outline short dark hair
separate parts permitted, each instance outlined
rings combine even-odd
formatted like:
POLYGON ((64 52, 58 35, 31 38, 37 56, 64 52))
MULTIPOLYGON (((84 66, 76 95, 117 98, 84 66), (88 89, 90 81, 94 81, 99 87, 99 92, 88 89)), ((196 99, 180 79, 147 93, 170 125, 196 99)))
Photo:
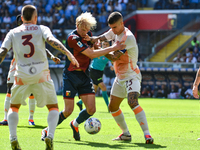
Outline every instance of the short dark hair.
POLYGON ((22 11, 22 15, 23 17, 26 21, 30 21, 32 18, 34 11, 36 11, 36 8, 32 5, 28 5, 24 6, 24 7, 22 11))
POLYGON ((112 12, 109 16, 107 22, 108 20, 108 24, 113 24, 120 20, 121 18, 123 21, 123 18, 120 12, 112 12))

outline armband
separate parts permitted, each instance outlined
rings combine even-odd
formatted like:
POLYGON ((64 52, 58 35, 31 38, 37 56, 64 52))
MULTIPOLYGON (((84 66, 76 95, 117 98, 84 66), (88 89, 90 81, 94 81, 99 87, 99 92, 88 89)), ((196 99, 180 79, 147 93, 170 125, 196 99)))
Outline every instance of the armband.
POLYGON ((118 50, 124 54, 127 50, 125 49, 121 50, 118 50))

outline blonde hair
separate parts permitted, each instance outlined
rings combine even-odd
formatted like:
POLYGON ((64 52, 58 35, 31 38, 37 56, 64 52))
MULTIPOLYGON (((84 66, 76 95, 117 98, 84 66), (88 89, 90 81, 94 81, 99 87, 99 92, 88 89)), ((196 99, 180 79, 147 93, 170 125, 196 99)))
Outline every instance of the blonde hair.
POLYGON ((84 13, 83 13, 79 16, 76 18, 76 24, 77 28, 79 26, 87 27, 86 28, 91 30, 95 29, 97 21, 96 22, 95 16, 94 18, 90 12, 86 12, 84 13))

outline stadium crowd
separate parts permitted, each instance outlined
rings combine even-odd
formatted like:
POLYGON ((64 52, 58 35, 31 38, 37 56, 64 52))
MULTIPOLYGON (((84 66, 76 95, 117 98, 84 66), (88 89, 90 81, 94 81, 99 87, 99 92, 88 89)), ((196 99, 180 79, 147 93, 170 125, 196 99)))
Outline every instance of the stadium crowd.
POLYGON ((173 62, 180 63, 180 62, 183 63, 200 63, 200 47, 199 49, 200 44, 196 37, 193 37, 195 38, 191 41, 191 45, 188 47, 186 47, 185 51, 182 55, 181 53, 177 53, 177 55, 173 60, 173 62))
MULTIPOLYGON (((38 13, 38 24, 47 25, 53 32, 54 36, 65 43, 66 35, 64 31, 66 29, 75 29, 75 20, 77 16, 86 11, 91 12, 98 22, 96 30, 97 31, 107 26, 107 18, 110 12, 118 11, 125 15, 135 10, 136 11, 135 0, 120 0, 116 1, 110 0, 77 0, 79 1, 71 0, 5 0, 4 2, 0 0, 0 46, 7 32, 12 28, 16 26, 16 16, 21 13, 21 9, 24 5, 31 4, 37 7, 38 13), (57 28, 59 30, 52 30, 57 28)), ((12 55, 8 55, 8 59, 12 59, 12 55)), ((60 57, 62 60, 62 55, 60 57)))
POLYGON ((154 7, 154 10, 167 9, 199 9, 200 7, 200 2, 197 0, 159 0, 155 3, 154 7))

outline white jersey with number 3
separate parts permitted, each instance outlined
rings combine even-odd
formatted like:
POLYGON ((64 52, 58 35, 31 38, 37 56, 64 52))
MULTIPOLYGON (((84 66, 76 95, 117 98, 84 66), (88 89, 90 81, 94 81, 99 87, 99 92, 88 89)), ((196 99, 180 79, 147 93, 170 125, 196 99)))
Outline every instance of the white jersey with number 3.
POLYGON ((45 26, 41 25, 27 24, 22 24, 22 25, 11 30, 9 32, 6 36, 6 37, 1 47, 4 47, 9 50, 12 46, 13 47, 14 53, 14 57, 17 65, 16 66, 15 77, 20 78, 23 80, 23 84, 31 84, 43 82, 47 80, 42 77, 46 76, 47 77, 49 73, 47 55, 45 49, 45 42, 48 37, 53 36, 49 28, 45 26))
POLYGON ((123 79, 133 78, 132 77, 132 76, 140 73, 139 69, 137 65, 138 57, 138 48, 135 37, 129 29, 125 27, 125 30, 119 35, 115 35, 111 29, 107 32, 104 35, 108 41, 109 41, 113 40, 111 41, 115 42, 124 40, 125 41, 126 49, 125 47, 126 52, 117 60, 113 62, 114 64, 115 72, 117 77, 122 80, 123 79))

